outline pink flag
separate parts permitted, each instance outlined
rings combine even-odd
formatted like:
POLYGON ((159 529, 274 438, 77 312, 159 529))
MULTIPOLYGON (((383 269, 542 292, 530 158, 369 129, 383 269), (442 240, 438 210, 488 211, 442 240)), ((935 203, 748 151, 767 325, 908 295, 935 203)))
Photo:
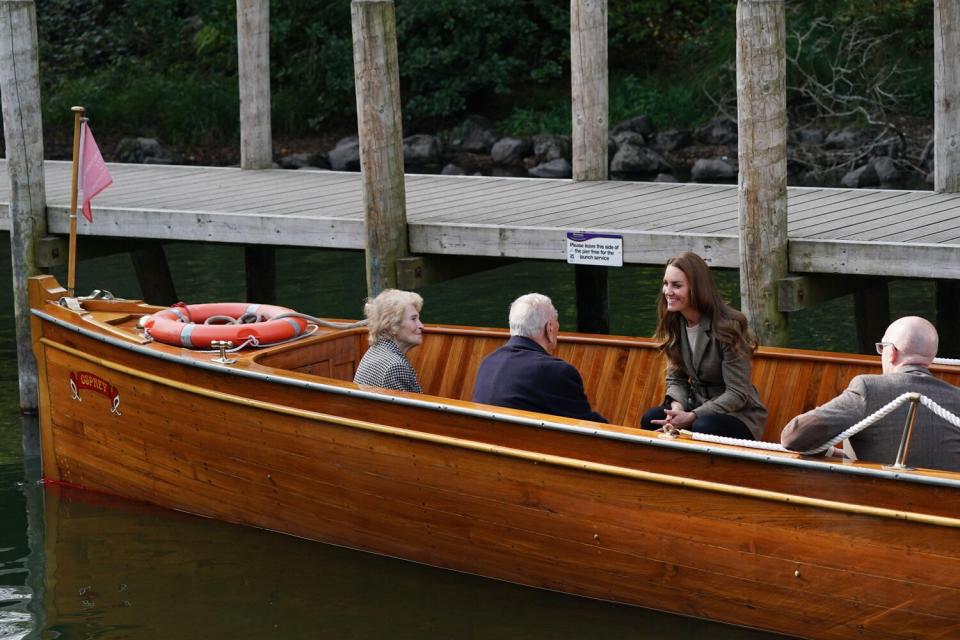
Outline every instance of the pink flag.
POLYGON ((112 178, 107 168, 87 122, 83 120, 82 125, 80 148, 79 181, 82 191, 82 212, 87 221, 92 223, 92 213, 90 205, 92 199, 106 188, 112 184, 112 178))

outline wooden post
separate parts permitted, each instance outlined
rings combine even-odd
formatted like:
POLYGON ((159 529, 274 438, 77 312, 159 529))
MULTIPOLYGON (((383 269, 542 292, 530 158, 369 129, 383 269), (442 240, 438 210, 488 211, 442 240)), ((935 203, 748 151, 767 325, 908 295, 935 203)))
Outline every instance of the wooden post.
POLYGON ((858 348, 859 353, 866 354, 875 354, 875 343, 882 338, 890 321, 890 315, 889 292, 887 280, 882 278, 876 279, 870 279, 864 280, 854 293, 854 306, 858 348))
POLYGON ((237 0, 237 31, 241 140, 241 168, 246 169, 268 169, 272 167, 272 153, 269 30, 269 0, 237 0))
POLYGON ((38 46, 35 5, 33 0, 0 0, 0 45, 3 49, 0 59, 0 88, 7 162, 11 186, 10 212, 11 222, 10 236, 13 274, 14 309, 19 377, 20 406, 22 411, 34 411, 37 407, 37 371, 31 348, 29 300, 27 289, 27 277, 41 273, 37 263, 37 243, 46 233, 46 224, 43 142, 38 57, 38 46))
POLYGON ((960 325, 960 282, 953 280, 937 280, 935 297, 936 301, 936 322, 940 340, 938 353, 941 357, 954 358, 960 358, 960 334, 957 330, 960 325))
MULTIPOLYGON (((606 181, 608 176, 608 73, 607 0, 571 0, 571 82, 572 104, 572 171, 574 180, 606 181)), ((609 313, 608 272, 606 267, 575 265, 577 331, 592 333, 609 333, 610 327, 609 313)))
POLYGON ((934 0, 935 41, 934 46, 935 67, 934 154, 935 190, 939 192, 960 192, 960 0, 934 0))
POLYGON ((253 303, 272 304, 276 303, 276 252, 274 247, 263 245, 246 245, 245 250, 246 300, 253 303))
POLYGON ((787 220, 786 101, 785 76, 785 0, 737 0, 737 65, 739 193, 739 234, 740 276, 742 308, 760 342, 767 345, 785 345, 787 336, 786 316, 778 310, 777 284, 788 272, 787 220))
POLYGON ((608 180, 608 83, 607 0, 571 0, 571 67, 572 111, 572 154, 573 180, 608 180))
POLYGON ((159 243, 149 243, 130 250, 130 255, 138 281, 144 301, 154 305, 169 306, 177 302, 178 298, 163 246, 159 243))
POLYGON ((366 234, 366 275, 369 295, 374 296, 384 289, 395 287, 397 279, 397 260, 409 254, 405 204, 405 191, 395 9, 393 0, 352 0, 351 8, 360 156, 364 199, 366 234))

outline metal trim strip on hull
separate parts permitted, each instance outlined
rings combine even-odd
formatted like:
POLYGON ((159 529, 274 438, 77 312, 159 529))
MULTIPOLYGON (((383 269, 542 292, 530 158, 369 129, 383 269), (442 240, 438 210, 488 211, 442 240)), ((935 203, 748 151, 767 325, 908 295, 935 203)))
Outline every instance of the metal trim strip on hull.
POLYGON ((146 346, 128 343, 108 335, 103 335, 50 315, 37 309, 31 309, 31 313, 58 326, 106 344, 143 355, 179 364, 226 374, 311 390, 362 398, 368 400, 397 404, 504 422, 650 446, 656 446, 703 454, 709 454, 752 461, 759 461, 817 471, 864 476, 960 489, 960 480, 838 464, 827 464, 821 461, 798 458, 786 458, 747 451, 741 451, 701 444, 692 445, 652 436, 642 436, 565 424, 452 405, 337 386, 250 371, 234 369, 218 364, 188 358, 154 350, 146 346))
POLYGON ((46 338, 41 338, 40 342, 49 347, 122 374, 173 388, 188 394, 313 421, 330 423, 345 427, 500 456, 629 479, 800 506, 960 529, 960 518, 889 509, 728 484, 575 459, 564 456, 534 452, 522 449, 429 433, 349 418, 252 399, 177 381, 91 355, 46 338))

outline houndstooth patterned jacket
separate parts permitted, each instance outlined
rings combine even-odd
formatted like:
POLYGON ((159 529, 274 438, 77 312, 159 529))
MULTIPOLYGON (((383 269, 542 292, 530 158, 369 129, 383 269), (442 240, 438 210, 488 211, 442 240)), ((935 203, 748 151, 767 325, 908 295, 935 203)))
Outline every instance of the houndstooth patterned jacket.
POLYGON ((422 391, 414 369, 400 349, 392 340, 380 340, 366 351, 357 368, 354 378, 354 383, 391 389, 421 393, 422 391))

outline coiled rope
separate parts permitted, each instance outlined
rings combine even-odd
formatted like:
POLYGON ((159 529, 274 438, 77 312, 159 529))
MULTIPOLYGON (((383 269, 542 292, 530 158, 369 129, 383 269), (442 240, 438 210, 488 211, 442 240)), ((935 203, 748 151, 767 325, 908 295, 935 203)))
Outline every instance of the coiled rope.
MULTIPOLYGON (((884 406, 816 448, 799 453, 805 456, 817 455, 828 450, 837 444, 875 424, 887 416, 903 404, 910 401, 914 397, 918 397, 921 404, 952 426, 960 431, 960 418, 927 397, 915 392, 905 392, 884 406)), ((765 450, 796 453, 785 449, 781 444, 692 432, 688 430, 680 430, 680 433, 695 440, 723 444, 727 444, 765 450)))

